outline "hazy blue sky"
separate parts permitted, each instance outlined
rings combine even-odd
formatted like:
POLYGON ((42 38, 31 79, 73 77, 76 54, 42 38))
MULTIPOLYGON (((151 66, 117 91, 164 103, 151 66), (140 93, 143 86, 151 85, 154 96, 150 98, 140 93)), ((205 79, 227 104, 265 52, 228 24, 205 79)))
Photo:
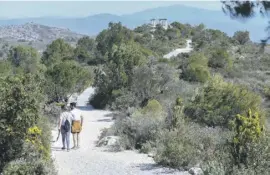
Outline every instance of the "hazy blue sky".
POLYGON ((221 3, 217 0, 216 2, 210 1, 163 1, 164 2, 158 1, 159 2, 151 1, 124 1, 126 2, 120 1, 82 1, 78 2, 74 1, 65 1, 67 2, 60 1, 56 2, 48 1, 30 1, 26 2, 16 1, 18 2, 12 1, 0 2, 0 18, 13 18, 36 17, 48 16, 61 17, 78 17, 87 16, 100 13, 109 13, 119 15, 141 11, 146 9, 164 6, 168 6, 176 4, 182 4, 190 6, 208 9, 215 10, 221 10, 221 3))

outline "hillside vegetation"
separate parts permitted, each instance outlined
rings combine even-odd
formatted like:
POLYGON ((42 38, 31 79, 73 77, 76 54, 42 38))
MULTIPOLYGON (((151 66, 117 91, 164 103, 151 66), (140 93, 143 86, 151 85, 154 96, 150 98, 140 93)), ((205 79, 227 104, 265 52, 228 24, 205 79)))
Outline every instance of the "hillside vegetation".
POLYGON ((0 62, 1 71, 0 76, 1 80, 0 85, 1 92, 0 93, 1 100, 0 107, 0 125, 1 129, 0 134, 0 146, 1 150, 0 163, 0 172, 5 175, 14 174, 52 175, 57 173, 51 159, 51 130, 55 125, 60 114, 60 106, 66 101, 70 94, 83 90, 90 85, 93 75, 90 68, 86 65, 82 65, 74 58, 74 49, 62 39, 57 39, 49 45, 41 56, 36 49, 28 46, 17 46, 10 49, 6 58, 0 62))
POLYGON ((137 149, 145 153, 153 152, 155 161, 161 165, 185 170, 195 166, 200 167, 205 174, 251 174, 267 174, 269 170, 269 138, 268 125, 270 86, 268 68, 270 64, 270 55, 262 51, 260 46, 250 41, 248 31, 238 31, 232 38, 218 30, 206 29, 203 24, 196 26, 174 22, 171 29, 165 30, 159 25, 154 32, 146 25, 140 26, 133 30, 127 28, 118 23, 112 23, 94 39, 87 37, 80 38, 74 48, 62 39, 55 40, 47 46, 44 52, 40 55, 35 48, 28 46, 19 46, 10 48, 5 59, 0 62, 1 71, 0 92, 1 99, 0 106, 0 147, 3 153, 0 157, 0 172, 6 175, 11 174, 46 174, 50 175, 56 173, 50 158, 50 128, 59 114, 59 106, 66 102, 68 97, 73 93, 78 92, 91 85, 96 88, 95 94, 89 101, 96 108, 108 108, 117 112, 115 124, 101 134, 101 138, 110 135, 121 136, 120 149, 137 149), (174 49, 185 46, 185 39, 192 39, 194 51, 169 59, 164 59, 163 55, 174 49))
POLYGON ((97 51, 101 53, 101 58, 106 58, 96 71, 94 86, 96 90, 96 94, 89 102, 97 108, 109 108, 120 112, 112 128, 104 130, 101 137, 112 135, 120 136, 122 140, 120 147, 124 149, 138 149, 143 152, 151 152, 154 156, 155 161, 159 164, 185 170, 195 166, 200 167, 205 174, 267 174, 269 161, 269 149, 267 145, 269 138, 267 121, 269 113, 268 85, 269 81, 267 68, 270 60, 270 55, 262 50, 261 46, 250 41, 248 31, 237 31, 232 38, 219 30, 205 29, 204 25, 192 26, 175 22, 170 30, 163 30, 160 26, 152 33, 145 24, 132 31, 118 24, 110 24, 109 28, 100 33, 97 38, 97 51), (161 58, 162 54, 183 45, 186 38, 192 38, 194 51, 180 55, 169 60, 161 58))

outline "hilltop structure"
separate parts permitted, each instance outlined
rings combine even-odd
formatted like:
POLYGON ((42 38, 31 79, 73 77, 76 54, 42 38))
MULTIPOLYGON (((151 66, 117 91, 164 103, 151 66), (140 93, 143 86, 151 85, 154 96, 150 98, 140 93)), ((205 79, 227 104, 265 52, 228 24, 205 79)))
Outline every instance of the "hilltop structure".
POLYGON ((153 18, 153 19, 150 20, 150 24, 152 28, 152 30, 156 30, 155 29, 157 25, 161 25, 165 30, 167 30, 169 26, 167 21, 168 20, 164 18, 158 19, 153 18))

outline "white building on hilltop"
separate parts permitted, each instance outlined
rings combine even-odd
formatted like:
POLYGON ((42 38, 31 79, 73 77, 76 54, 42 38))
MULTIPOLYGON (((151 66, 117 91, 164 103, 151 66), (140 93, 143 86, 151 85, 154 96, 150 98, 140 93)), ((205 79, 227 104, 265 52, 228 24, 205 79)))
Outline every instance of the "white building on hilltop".
POLYGON ((157 25, 161 25, 165 30, 167 30, 169 26, 167 20, 168 19, 163 18, 165 19, 154 19, 154 18, 150 20, 150 24, 152 28, 152 30, 156 30, 155 29, 157 25))

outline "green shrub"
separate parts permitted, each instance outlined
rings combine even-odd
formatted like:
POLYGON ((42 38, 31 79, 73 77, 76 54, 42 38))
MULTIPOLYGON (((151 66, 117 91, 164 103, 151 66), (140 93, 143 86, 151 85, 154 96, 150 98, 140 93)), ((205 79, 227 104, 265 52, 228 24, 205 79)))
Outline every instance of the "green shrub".
POLYGON ((65 60, 70 60, 74 58, 74 51, 73 47, 62 39, 55 39, 51 44, 47 45, 47 47, 45 51, 43 53, 40 61, 48 67, 52 66, 52 65, 57 63, 57 64, 65 60))
POLYGON ((121 132, 122 134, 126 135, 129 140, 129 143, 131 143, 131 145, 127 147, 139 149, 141 149, 143 145, 144 144, 150 141, 155 141, 158 137, 159 132, 165 127, 164 122, 153 118, 141 116, 134 116, 133 118, 127 119, 124 124, 126 125, 121 132))
POLYGON ((248 144, 255 142, 260 138, 263 133, 263 127, 261 119, 258 113, 251 114, 253 112, 249 109, 247 116, 237 114, 235 119, 231 123, 232 130, 233 130, 235 134, 232 141, 233 147, 234 148, 232 153, 234 158, 235 162, 236 165, 243 164, 247 165, 248 163, 247 161, 249 152, 250 152, 248 144))
POLYGON ((119 45, 114 45, 110 52, 108 54, 108 62, 102 70, 97 70, 94 85, 96 88, 96 93, 90 102, 94 104, 94 106, 100 107, 111 106, 117 97, 121 96, 126 89, 130 89, 132 78, 134 75, 134 69, 143 65, 147 62, 147 56, 142 47, 138 44, 134 42, 129 42, 126 44, 122 43, 119 45))
POLYGON ((37 127, 40 128, 41 132, 40 139, 41 144, 40 145, 40 149, 41 149, 43 154, 43 158, 46 160, 49 160, 51 155, 51 137, 52 139, 51 132, 52 128, 54 127, 47 117, 41 117, 37 122, 37 127))
POLYGON ((222 175, 233 174, 242 175, 246 174, 250 175, 261 174, 268 174, 269 170, 270 158, 270 147, 268 146, 269 142, 269 132, 264 134, 262 122, 258 113, 252 113, 250 109, 247 115, 237 115, 234 121, 231 122, 231 126, 233 131, 232 136, 227 143, 223 144, 222 148, 217 149, 215 154, 211 160, 204 162, 201 166, 204 171, 205 175, 222 175))
POLYGON ((43 97, 42 97, 38 82, 36 82, 33 76, 21 76, 9 76, 1 79, 0 84, 0 98, 2 99, 0 103, 0 119, 1 117, 0 124, 1 129, 0 132, 0 145, 2 154, 0 156, 0 171, 5 164, 20 155, 22 142, 25 140, 28 128, 33 127, 36 123, 40 116, 40 105, 42 101, 43 97))
POLYGON ((157 152, 154 158, 155 161, 161 165, 168 166, 180 169, 188 169, 205 161, 210 160, 213 156, 215 152, 217 145, 223 144, 227 133, 217 128, 216 129, 212 128, 203 128, 196 124, 189 123, 185 123, 175 130, 171 131, 166 131, 159 135, 159 139, 157 142, 157 152))
POLYGON ((270 88, 269 87, 265 87, 263 90, 263 94, 269 99, 270 99, 270 88))
POLYGON ((161 105, 157 100, 153 99, 154 100, 149 100, 146 106, 144 107, 140 110, 138 111, 141 112, 142 115, 148 116, 156 118, 165 117, 161 115, 164 115, 163 110, 161 105))
POLYGON ((188 106, 184 110, 185 114, 190 118, 200 123, 205 124, 209 126, 217 126, 228 127, 229 122, 234 119, 236 114, 245 114, 249 107, 251 110, 261 112, 261 100, 260 96, 248 90, 246 87, 226 82, 219 76, 215 76, 211 81, 200 90, 200 92, 188 106))
POLYGON ((172 117, 171 126, 172 128, 176 128, 180 126, 180 125, 184 123, 184 119, 183 108, 184 110, 183 99, 179 97, 176 100, 176 101, 175 105, 173 109, 173 113, 172 117))
POLYGON ((4 167, 3 174, 6 175, 15 175, 13 174, 20 175, 56 175, 57 173, 54 166, 52 161, 50 160, 45 160, 41 158, 42 156, 36 149, 36 147, 30 143, 24 143, 22 148, 22 155, 18 158, 10 162, 4 167))
POLYGON ((110 129, 107 129, 102 132, 100 139, 106 136, 112 135, 116 135, 121 137, 121 146, 125 149, 145 149, 146 143, 155 143, 156 139, 158 138, 158 134, 165 128, 165 114, 163 113, 161 105, 155 100, 151 100, 145 108, 138 110, 131 114, 131 117, 122 118, 118 118, 110 129))
POLYGON ((20 75, 1 77, 0 90, 0 96, 2 100, 0 106, 1 113, 0 114, 1 121, 0 122, 0 145, 2 153, 0 156, 0 172, 7 174, 37 174, 46 175, 55 174, 53 165, 51 161, 50 152, 51 141, 49 123, 45 117, 42 117, 42 112, 41 107, 44 100, 40 86, 40 81, 33 75, 28 74, 26 75, 20 75))
POLYGON ((122 93, 121 91, 121 95, 117 96, 113 102, 112 103, 110 107, 112 110, 117 111, 123 111, 121 112, 125 113, 127 112, 129 108, 137 107, 139 103, 138 100, 138 99, 133 92, 125 90, 124 89, 122 93))
POLYGON ((157 60, 161 63, 169 63, 171 61, 169 59, 165 58, 160 58, 157 60))
POLYGON ((156 156, 154 158, 155 161, 160 164, 164 166, 169 166, 175 168, 183 168, 188 169, 188 167, 191 167, 199 162, 200 156, 196 147, 191 144, 189 139, 188 138, 178 137, 178 136, 177 132, 173 132, 172 133, 168 133, 168 134, 163 136, 164 140, 162 143, 159 143, 156 156))
POLYGON ((34 73, 38 71, 39 67, 40 57, 39 59, 38 51, 35 49, 31 47, 25 46, 16 46, 18 47, 11 48, 7 57, 7 59, 11 64, 13 67, 13 69, 17 68, 21 69, 22 72, 30 73, 34 73))
POLYGON ((185 80, 190 81, 201 82, 205 82, 210 78, 210 74, 208 66, 208 60, 204 55, 200 54, 195 54, 191 56, 190 57, 187 64, 188 65, 184 65, 183 70, 182 76, 184 79, 185 80))
POLYGON ((96 92, 89 100, 89 102, 94 108, 99 109, 104 109, 108 103, 109 105, 111 101, 110 97, 110 94, 101 92, 96 92))
POLYGON ((146 143, 142 144, 142 146, 140 150, 141 153, 147 153, 151 152, 152 148, 154 144, 155 143, 152 143, 148 141, 146 143))
POLYGON ((250 39, 249 32, 247 31, 236 31, 234 34, 233 39, 237 41, 239 44, 243 45, 250 41, 250 39))
POLYGON ((0 76, 5 76, 11 74, 12 66, 11 68, 11 63, 5 60, 0 60, 0 76))
POLYGON ((225 49, 217 49, 215 50, 214 50, 211 54, 208 65, 210 66, 208 67, 217 68, 223 68, 230 69, 232 66, 232 61, 228 53, 225 49))
POLYGON ((47 99, 54 102, 58 102, 62 100, 67 98, 68 94, 73 94, 73 93, 82 91, 84 88, 88 87, 92 80, 91 73, 87 67, 82 67, 81 65, 74 61, 63 61, 58 63, 57 63, 48 68, 45 74, 46 79, 45 88, 45 92, 49 99, 47 99))
POLYGON ((266 137, 262 137, 255 142, 248 144, 249 152, 248 151, 247 163, 246 165, 242 164, 236 165, 234 160, 235 158, 232 153, 233 148, 231 144, 224 144, 221 149, 217 149, 215 154, 212 158, 212 159, 201 164, 201 168, 203 169, 205 175, 228 175, 232 174, 239 175, 251 175, 264 174, 268 174, 270 170, 270 158, 269 135, 264 136, 266 137))

